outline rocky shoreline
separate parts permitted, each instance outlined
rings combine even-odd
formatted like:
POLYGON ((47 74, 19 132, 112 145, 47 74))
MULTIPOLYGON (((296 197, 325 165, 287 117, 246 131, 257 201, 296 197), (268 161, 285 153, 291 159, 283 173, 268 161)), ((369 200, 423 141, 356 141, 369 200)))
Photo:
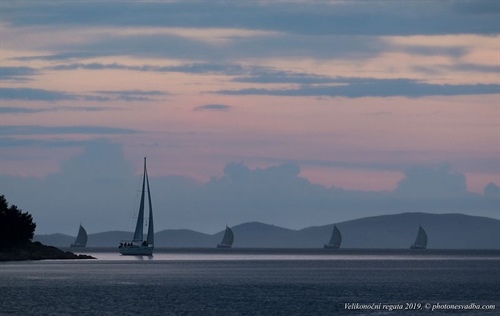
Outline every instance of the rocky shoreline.
POLYGON ((36 260, 59 259, 97 259, 93 257, 88 255, 78 255, 68 251, 63 251, 57 248, 52 246, 48 246, 44 245, 39 242, 29 242, 18 245, 3 247, 0 248, 0 261, 13 261, 36 260))

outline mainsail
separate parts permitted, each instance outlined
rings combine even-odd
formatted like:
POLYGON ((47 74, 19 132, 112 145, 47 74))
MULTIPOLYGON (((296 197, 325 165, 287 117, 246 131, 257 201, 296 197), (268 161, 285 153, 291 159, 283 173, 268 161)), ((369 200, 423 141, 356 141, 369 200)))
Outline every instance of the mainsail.
POLYGON ((144 216, 144 204, 145 196, 146 174, 146 159, 144 162, 144 168, 143 181, 142 186, 140 203, 138 216, 137 219, 136 226, 133 239, 135 241, 142 241, 143 239, 144 216))
POLYGON ((342 241, 342 237, 340 232, 336 225, 334 225, 333 231, 329 242, 328 244, 323 247, 326 248, 339 248, 341 244, 342 241))
POLYGON ((70 245, 72 246, 70 247, 86 247, 87 239, 88 241, 88 236, 85 230, 81 224, 80 223, 79 231, 76 239, 74 243, 70 245))
POLYGON ((227 226, 226 227, 226 228, 222 242, 216 247, 221 248, 231 248, 234 240, 234 235, 231 229, 227 226))
POLYGON ((420 225, 419 230, 417 236, 417 237, 414 243, 411 247, 413 249, 425 249, 427 245, 428 240, 427 235, 424 229, 420 225))
POLYGON ((149 184, 149 180, 147 176, 146 164, 144 167, 146 178, 148 197, 149 213, 148 228, 147 243, 152 245, 153 243, 154 245, 154 234, 153 215, 152 206, 150 190, 149 184))

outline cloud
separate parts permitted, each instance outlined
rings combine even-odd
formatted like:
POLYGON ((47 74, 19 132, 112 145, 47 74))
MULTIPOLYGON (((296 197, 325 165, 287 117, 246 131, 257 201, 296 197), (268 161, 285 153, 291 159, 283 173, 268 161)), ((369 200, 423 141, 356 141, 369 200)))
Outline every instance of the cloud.
POLYGON ((59 91, 54 91, 42 89, 26 88, 8 88, 0 87, 0 99, 14 100, 37 101, 52 101, 75 100, 80 100, 102 102, 109 101, 112 99, 105 97, 93 95, 82 95, 59 91))
POLYGON ((352 98, 367 97, 384 97, 401 96, 410 97, 437 96, 465 95, 484 94, 494 94, 498 93, 498 84, 452 85, 448 85, 430 84, 411 79, 386 79, 364 78, 339 78, 336 85, 303 85, 299 88, 283 89, 260 89, 252 88, 236 90, 220 90, 215 93, 226 95, 262 95, 285 96, 319 96, 342 97, 352 98))
MULTIPOLYGON (((72 51, 74 52, 57 53, 53 54, 41 55, 35 55, 27 56, 13 57, 9 59, 20 61, 32 61, 36 60, 49 61, 60 61, 62 60, 85 59, 103 56, 116 55, 114 54, 107 54, 107 55, 102 52, 90 52, 72 51)), ((47 67, 47 69, 51 69, 51 67, 47 67)))
POLYGON ((132 168, 124 161, 120 146, 111 142, 103 140, 97 140, 85 144, 85 151, 79 155, 62 163, 58 172, 42 178, 27 178, 7 176, 2 176, 0 183, 0 191, 17 203, 23 210, 31 213, 37 223, 37 233, 61 231, 65 232, 70 223, 78 222, 89 223, 89 231, 100 231, 115 227, 128 228, 128 224, 132 217, 130 211, 133 204, 135 193, 135 179, 132 168))
POLYGON ((293 83, 306 85, 307 84, 320 84, 333 83, 338 81, 333 77, 309 74, 305 73, 296 73, 276 70, 270 69, 259 68, 247 72, 247 75, 236 77, 233 81, 237 82, 260 83, 293 83))
POLYGON ((333 77, 277 70, 272 68, 257 66, 243 66, 238 64, 198 63, 187 63, 182 65, 170 66, 159 66, 149 65, 133 66, 115 63, 108 64, 100 63, 74 63, 70 64, 62 64, 44 68, 55 71, 80 69, 93 70, 123 70, 147 72, 176 72, 192 74, 218 74, 236 77, 232 81, 236 82, 261 83, 288 83, 317 84, 337 82, 337 80, 333 77))
POLYGON ((499 199, 500 197, 500 187, 497 185, 493 183, 489 183, 484 189, 484 195, 490 198, 499 199))
POLYGON ((6 88, 0 87, 0 99, 34 101, 51 101, 74 100, 80 100, 98 102, 105 102, 114 100, 131 101, 150 101, 156 99, 145 97, 148 96, 155 96, 168 95, 168 92, 153 91, 131 90, 107 91, 96 91, 91 94, 84 95, 65 92, 40 89, 26 88, 6 88))
POLYGON ((137 133, 137 130, 121 128, 117 128, 101 126, 48 126, 26 125, 23 126, 19 125, 2 125, 0 128, 0 134, 5 136, 8 135, 37 135, 60 134, 88 134, 92 135, 99 134, 128 134, 137 133))
POLYGON ((0 87, 0 99, 15 100, 24 100, 31 101, 35 100, 42 101, 49 101, 72 100, 77 100, 78 96, 73 94, 57 91, 51 91, 42 89, 24 88, 8 88, 0 87))
POLYGON ((49 109, 39 108, 35 108, 17 107, 0 107, 0 114, 31 114, 36 113, 49 111, 49 109))
MULTIPOLYGON (((216 45, 169 34, 138 34, 133 32, 129 34, 123 34, 119 36, 111 34, 96 34, 90 42, 77 43, 70 41, 43 41, 39 44, 43 49, 54 53, 46 55, 13 57, 14 60, 23 61, 40 60, 61 61, 125 55, 141 58, 147 57, 158 58, 172 58, 182 60, 202 60, 214 65, 222 60, 228 63, 234 62, 245 58, 256 58, 260 57, 275 58, 302 58, 307 57, 325 59, 335 58, 354 59, 371 58, 387 50, 388 46, 385 40, 375 37, 363 36, 355 37, 340 35, 309 36, 284 33, 273 37, 261 36, 237 38, 227 44, 216 45)), ((96 70, 104 67, 108 69, 122 69, 142 71, 166 71, 199 72, 198 66, 204 63, 196 63, 190 66, 173 66, 142 68, 138 66, 128 66, 112 63, 104 64, 94 62, 90 63, 74 63, 66 65, 56 65, 45 68, 53 70, 90 69, 96 70)), ((23 50, 34 50, 29 41, 23 41, 23 50)), ((60 37, 75 36, 71 33, 63 32, 57 27, 57 31, 62 33, 60 37)), ((7 43, 17 43, 12 40, 7 43)), ((81 36, 85 38, 90 36, 81 36)))
POLYGON ((348 35, 405 35, 428 34, 498 34, 498 7, 490 1, 417 2, 403 3, 391 1, 383 3, 367 1, 362 1, 363 5, 358 2, 297 2, 257 3, 241 2, 211 2, 207 3, 177 2, 122 2, 118 5, 115 1, 101 2, 59 3, 55 6, 40 4, 11 3, 3 7, 5 22, 13 26, 44 26, 63 25, 67 27, 106 26, 124 27, 129 26, 216 28, 230 28, 253 29, 311 35, 339 34, 348 35))
POLYGON ((28 81, 32 79, 26 77, 30 77, 39 74, 39 70, 29 67, 0 67, 0 80, 28 81))
POLYGON ((207 74, 211 74, 215 73, 219 74, 234 75, 244 74, 248 71, 247 68, 240 65, 234 64, 202 63, 187 63, 182 65, 170 66, 165 66, 145 65, 135 66, 116 63, 72 63, 70 64, 62 64, 43 68, 45 69, 59 71, 82 69, 91 70, 123 70, 147 72, 177 72, 186 73, 207 74))
MULTIPOLYGON (((444 55, 456 59, 470 52, 470 47, 465 43, 456 44, 451 47, 407 46, 392 45, 383 39, 392 36, 431 35, 452 35, 473 34, 489 36, 498 34, 498 10, 470 9, 477 13, 473 14, 452 2, 420 3, 401 4, 395 1, 387 1, 382 4, 364 1, 362 6, 349 2, 313 3, 309 2, 277 3, 234 3, 148 2, 134 3, 98 2, 62 3, 55 5, 39 5, 13 4, 3 8, 7 27, 6 34, 13 34, 4 42, 21 51, 42 51, 53 52, 46 55, 14 57, 22 62, 37 59, 53 61, 81 60, 103 56, 128 56, 219 62, 231 62, 256 59, 263 57, 270 59, 300 58, 357 60, 373 58, 387 52, 404 52, 423 55, 444 55), (41 36, 18 41, 16 35, 37 34, 41 36)), ((128 66, 116 64, 75 63, 68 65, 56 65, 48 68, 63 70, 82 68, 89 69, 122 69, 142 71, 176 71, 175 67, 142 69, 138 66, 128 66)), ((200 69, 189 69, 181 65, 177 71, 200 73, 200 69)), ((257 76, 253 80, 263 80, 257 76)))
POLYGON ((94 93, 110 96, 115 100, 132 101, 151 101, 156 99, 147 96, 162 96, 169 95, 169 93, 160 91, 152 90, 148 91, 140 90, 120 90, 118 91, 94 91, 94 93))
POLYGON ((194 111, 227 111, 231 109, 231 106, 222 104, 208 104, 204 105, 198 106, 194 108, 194 111))
MULTIPOLYGON (((291 228, 300 228, 311 225, 319 225, 367 216, 415 211, 422 212, 459 212, 468 214, 495 217, 500 197, 492 194, 498 188, 493 185, 487 186, 488 195, 473 194, 465 190, 465 176, 451 172, 449 166, 412 168, 406 171, 405 179, 400 182, 397 189, 391 192, 352 191, 315 184, 300 176, 300 166, 294 163, 285 163, 264 168, 250 168, 243 163, 231 163, 226 165, 221 176, 214 177, 205 184, 180 176, 158 176, 154 166, 159 164, 160 157, 149 157, 149 172, 157 231, 167 228, 188 228, 208 232, 218 231, 226 223, 233 225, 248 221, 260 221, 291 228)), ((138 210, 134 204, 139 183, 142 158, 132 164, 124 160, 121 145, 103 140, 97 140, 82 144, 86 151, 62 163, 60 171, 43 178, 27 178, 11 176, 2 176, 0 190, 11 201, 32 214, 37 222, 38 233, 74 233, 70 227, 76 227, 79 222, 87 223, 88 230, 96 232, 111 230, 132 230, 134 225, 133 216, 138 210)))
POLYGON ((404 195, 434 197, 462 196, 467 194, 466 181, 464 174, 454 173, 451 172, 451 166, 448 164, 443 164, 436 168, 422 167, 413 167, 405 172, 405 178, 400 181, 395 191, 397 194, 404 195))
POLYGON ((418 66, 412 67, 413 70, 419 72, 432 75, 445 73, 450 71, 467 72, 474 72, 487 73, 485 74, 492 73, 500 73, 500 66, 482 65, 478 64, 464 63, 458 63, 451 65, 433 65, 432 67, 426 66, 418 66))

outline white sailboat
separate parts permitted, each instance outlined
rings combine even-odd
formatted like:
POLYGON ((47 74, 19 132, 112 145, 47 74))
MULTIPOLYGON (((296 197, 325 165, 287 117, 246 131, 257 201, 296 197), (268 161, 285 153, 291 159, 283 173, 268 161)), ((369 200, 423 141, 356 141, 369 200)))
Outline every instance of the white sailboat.
POLYGON ((231 229, 226 225, 226 228, 223 239, 221 243, 217 245, 217 248, 231 248, 234 240, 234 235, 231 229))
POLYGON ((327 249, 339 249, 342 241, 342 237, 340 232, 336 225, 334 225, 334 226, 331 237, 329 243, 324 245, 324 248, 327 249))
POLYGON ((428 240, 427 235, 424 229, 420 225, 416 240, 415 241, 413 245, 411 245, 410 249, 426 249, 428 240))
POLYGON ((122 255, 143 255, 150 256, 153 254, 154 244, 154 236, 153 215, 149 183, 146 165, 146 158, 144 158, 144 171, 140 204, 134 236, 132 240, 125 240, 120 243, 119 250, 122 255), (143 237, 144 217, 145 194, 147 191, 149 211, 148 230, 146 241, 143 237))
POLYGON ((79 231, 75 241, 75 242, 70 245, 72 247, 86 247, 86 245, 88 238, 86 231, 80 223, 79 231))

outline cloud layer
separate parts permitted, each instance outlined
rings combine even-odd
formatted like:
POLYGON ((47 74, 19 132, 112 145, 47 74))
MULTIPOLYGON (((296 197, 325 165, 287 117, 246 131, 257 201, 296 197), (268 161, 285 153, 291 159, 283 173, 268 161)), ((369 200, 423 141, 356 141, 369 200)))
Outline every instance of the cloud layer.
MULTIPOLYGON (((484 195, 470 193, 465 188, 465 178, 462 174, 452 173, 448 165, 433 167, 419 166, 407 171, 395 190, 386 192, 353 191, 314 184, 300 176, 300 166, 291 163, 252 169, 242 163, 230 163, 225 166, 222 175, 203 184, 185 177, 170 176, 158 177, 153 169, 149 168, 151 186, 157 230, 169 228, 188 228, 208 232, 216 232, 227 223, 233 225, 248 221, 260 221, 292 228, 326 224, 383 213, 418 212, 463 212, 473 215, 494 216, 500 197, 491 193, 499 188, 492 184, 487 187, 484 195)), ((11 201, 33 214, 40 233, 73 233, 72 229, 81 221, 90 232, 110 230, 131 230, 133 225, 134 201, 140 178, 124 159, 119 145, 103 141, 86 144, 86 152, 65 162, 60 173, 36 180, 19 177, 2 177, 0 190, 11 201)))
POLYGON ((139 168, 130 168, 145 156, 150 157, 159 218, 164 227, 183 227, 215 231, 226 222, 257 220, 292 227, 331 222, 363 216, 406 211, 463 212, 499 217, 491 211, 499 180, 498 63, 499 7, 496 1, 334 1, 330 2, 296 1, 277 2, 223 1, 81 1, 65 2, 48 0, 39 2, 3 1, 0 56, 0 185, 15 203, 37 212, 41 226, 52 232, 69 220, 95 223, 93 231, 130 228, 129 197, 139 168), (57 198, 49 189, 55 187, 61 188, 57 198))

